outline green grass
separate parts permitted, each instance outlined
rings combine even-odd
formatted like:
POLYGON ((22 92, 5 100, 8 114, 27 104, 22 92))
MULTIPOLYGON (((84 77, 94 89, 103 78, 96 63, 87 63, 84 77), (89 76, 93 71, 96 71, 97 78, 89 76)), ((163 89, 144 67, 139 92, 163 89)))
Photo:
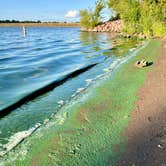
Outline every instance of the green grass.
POLYGON ((12 163, 12 165, 23 166, 35 165, 38 166, 47 166, 45 165, 54 166, 54 165, 61 166, 95 166, 114 165, 124 151, 125 147, 125 143, 127 139, 122 134, 130 119, 131 110, 132 112, 135 106, 134 104, 137 99, 136 93, 145 80, 148 72, 154 69, 154 65, 140 69, 133 66, 134 62, 143 58, 149 61, 155 62, 158 56, 158 50, 160 46, 160 41, 156 40, 151 40, 147 47, 140 51, 137 56, 133 57, 129 62, 121 66, 111 79, 107 80, 99 86, 92 90, 92 95, 86 100, 84 102, 78 103, 68 108, 67 118, 63 125, 56 127, 54 126, 49 130, 45 132, 44 136, 39 139, 37 138, 30 138, 32 143, 27 156, 25 159, 19 159, 12 163))

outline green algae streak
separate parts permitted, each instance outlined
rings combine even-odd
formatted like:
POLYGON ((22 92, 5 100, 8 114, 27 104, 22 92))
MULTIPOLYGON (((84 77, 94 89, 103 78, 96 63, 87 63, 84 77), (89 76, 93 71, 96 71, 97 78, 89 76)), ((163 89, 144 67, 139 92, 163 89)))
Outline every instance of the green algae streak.
POLYGON ((69 108, 68 113, 64 116, 68 117, 63 124, 58 127, 53 127, 45 132, 45 133, 40 139, 38 138, 32 139, 31 145, 26 157, 15 161, 12 165, 27 166, 31 165, 36 166, 43 166, 47 165, 52 166, 94 166, 115 165, 124 151, 126 139, 122 134, 130 119, 130 115, 135 106, 134 104, 137 99, 136 93, 146 79, 147 73, 154 69, 154 65, 140 69, 136 68, 133 64, 138 60, 144 59, 155 62, 158 57, 158 50, 160 47, 160 40, 151 40, 147 47, 142 50, 134 57, 120 67, 113 75, 111 79, 107 80, 99 86, 93 89, 89 98, 83 102, 77 103, 69 108))

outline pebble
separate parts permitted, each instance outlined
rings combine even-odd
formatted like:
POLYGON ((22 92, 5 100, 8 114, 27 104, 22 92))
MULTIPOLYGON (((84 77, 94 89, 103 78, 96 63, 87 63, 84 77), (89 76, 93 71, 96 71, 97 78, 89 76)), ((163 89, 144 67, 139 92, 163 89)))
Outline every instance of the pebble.
POLYGON ((159 145, 156 146, 161 149, 163 148, 163 146, 159 144, 159 145))

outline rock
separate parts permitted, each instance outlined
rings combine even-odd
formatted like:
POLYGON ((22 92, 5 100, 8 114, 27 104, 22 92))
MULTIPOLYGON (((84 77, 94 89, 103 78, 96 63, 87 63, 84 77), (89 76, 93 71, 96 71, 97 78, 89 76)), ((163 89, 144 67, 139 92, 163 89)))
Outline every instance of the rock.
POLYGON ((98 30, 96 26, 93 30, 95 32, 99 31, 98 30))
POLYGON ((158 148, 163 149, 163 146, 159 144, 160 145, 157 145, 158 148))
POLYGON ((135 62, 134 66, 137 67, 142 68, 141 61, 136 61, 138 62, 135 62))
POLYGON ((133 65, 136 67, 142 68, 148 66, 149 64, 146 60, 142 59, 144 60, 138 61, 133 65))
POLYGON ((152 120, 152 118, 150 117, 148 117, 148 121, 151 122, 152 120))
POLYGON ((127 35, 127 38, 131 38, 131 35, 127 35))
POLYGON ((141 34, 138 34, 138 37, 141 39, 145 39, 146 38, 146 34, 145 36, 142 32, 141 34))

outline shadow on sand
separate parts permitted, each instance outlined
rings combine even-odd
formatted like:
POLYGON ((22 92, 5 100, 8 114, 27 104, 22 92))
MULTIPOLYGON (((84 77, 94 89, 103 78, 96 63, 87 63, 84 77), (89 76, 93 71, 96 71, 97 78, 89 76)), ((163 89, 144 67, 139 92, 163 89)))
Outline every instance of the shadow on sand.
POLYGON ((146 66, 144 67, 148 67, 154 64, 153 62, 146 62, 146 66))
POLYGON ((162 107, 164 108, 158 108, 157 112, 160 112, 153 115, 148 115, 145 117, 145 122, 141 124, 140 124, 139 128, 141 128, 141 130, 134 129, 136 130, 130 134, 128 138, 128 142, 126 146, 126 150, 123 155, 121 159, 117 164, 116 166, 165 166, 166 164, 166 113, 166 107, 162 107))

